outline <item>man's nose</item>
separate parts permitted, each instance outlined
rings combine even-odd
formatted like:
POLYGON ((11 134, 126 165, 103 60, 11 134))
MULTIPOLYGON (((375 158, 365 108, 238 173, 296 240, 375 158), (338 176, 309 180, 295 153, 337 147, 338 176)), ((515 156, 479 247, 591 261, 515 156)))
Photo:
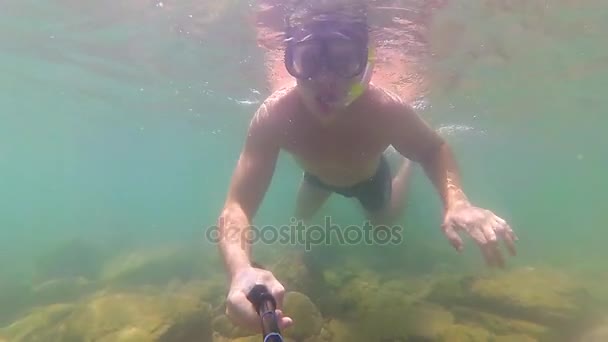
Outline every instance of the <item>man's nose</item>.
POLYGON ((330 71, 325 69, 326 68, 322 68, 319 73, 317 79, 318 83, 326 87, 335 87, 337 84, 337 79, 335 75, 330 71))

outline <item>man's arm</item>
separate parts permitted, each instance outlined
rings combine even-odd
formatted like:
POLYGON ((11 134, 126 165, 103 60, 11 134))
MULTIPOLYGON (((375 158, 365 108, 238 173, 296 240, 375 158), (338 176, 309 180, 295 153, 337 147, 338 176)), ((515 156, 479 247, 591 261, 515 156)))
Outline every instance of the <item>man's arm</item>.
POLYGON ((460 177, 458 167, 451 149, 444 139, 436 132, 408 105, 404 103, 397 103, 392 105, 390 115, 391 143, 402 155, 414 161, 419 162, 441 196, 445 211, 461 204, 468 204, 468 200, 461 188, 460 177))
POLYGON ((235 170, 233 174, 226 201, 218 222, 220 235, 219 247, 227 270, 232 278, 240 269, 251 266, 250 253, 251 247, 246 239, 251 222, 260 205, 272 179, 278 156, 279 146, 274 140, 274 136, 268 127, 269 118, 266 105, 262 104, 251 122, 246 140, 235 170))
POLYGON ((488 265, 504 267, 504 259, 496 243, 499 236, 503 238, 511 255, 515 255, 514 241, 518 239, 507 222, 490 211, 471 205, 461 188, 460 177, 455 159, 448 144, 417 115, 412 108, 404 104, 399 104, 391 111, 390 128, 392 144, 399 152, 410 159, 420 163, 440 194, 444 205, 444 216, 442 227, 444 234, 456 250, 462 250, 463 243, 456 230, 461 229, 467 232, 481 248, 488 265))

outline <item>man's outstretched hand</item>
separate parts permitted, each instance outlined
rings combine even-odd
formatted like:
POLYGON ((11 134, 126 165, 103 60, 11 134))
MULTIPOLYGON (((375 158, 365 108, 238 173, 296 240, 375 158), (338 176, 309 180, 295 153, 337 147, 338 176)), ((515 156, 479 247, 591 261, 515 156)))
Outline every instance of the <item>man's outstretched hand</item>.
POLYGON ((515 242, 518 238, 506 221, 496 215, 492 212, 488 210, 476 207, 467 203, 454 206, 446 211, 442 228, 445 235, 456 250, 462 251, 463 243, 461 238, 457 232, 464 231, 468 233, 479 246, 488 265, 493 266, 504 267, 505 263, 504 258, 498 246, 498 239, 503 239, 507 248, 512 256, 516 254, 515 247, 515 242))

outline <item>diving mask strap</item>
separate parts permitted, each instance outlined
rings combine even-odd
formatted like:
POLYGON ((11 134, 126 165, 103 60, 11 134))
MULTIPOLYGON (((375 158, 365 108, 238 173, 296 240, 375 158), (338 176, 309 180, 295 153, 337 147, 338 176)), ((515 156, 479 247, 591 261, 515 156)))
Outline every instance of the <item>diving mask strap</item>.
POLYGON ((371 79, 374 62, 375 55, 373 47, 368 48, 368 57, 366 66, 362 77, 360 81, 354 84, 351 88, 349 92, 346 100, 344 105, 348 106, 358 98, 362 95, 371 79))

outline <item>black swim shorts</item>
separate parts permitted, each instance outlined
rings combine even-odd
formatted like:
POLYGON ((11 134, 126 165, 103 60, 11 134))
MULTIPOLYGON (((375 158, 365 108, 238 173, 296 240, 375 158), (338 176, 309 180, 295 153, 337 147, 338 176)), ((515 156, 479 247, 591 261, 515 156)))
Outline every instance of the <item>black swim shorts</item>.
POLYGON ((377 212, 383 209, 390 201, 392 189, 392 179, 389 165, 384 155, 383 155, 380 160, 377 170, 373 176, 361 182, 349 187, 338 187, 326 184, 317 177, 307 172, 304 173, 304 179, 310 184, 332 192, 337 193, 346 197, 353 197, 357 198, 364 208, 370 212, 377 212))

